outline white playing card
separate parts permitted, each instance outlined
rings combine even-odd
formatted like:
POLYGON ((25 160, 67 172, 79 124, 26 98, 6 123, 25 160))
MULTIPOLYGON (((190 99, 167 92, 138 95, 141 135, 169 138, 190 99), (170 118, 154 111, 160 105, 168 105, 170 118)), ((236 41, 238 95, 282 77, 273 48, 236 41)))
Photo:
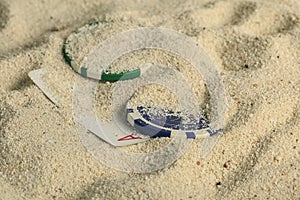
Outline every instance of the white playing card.
MULTIPOLYGON (((151 138, 145 136, 137 135, 133 129, 133 127, 131 131, 123 131, 118 127, 114 121, 108 122, 100 120, 92 116, 81 115, 74 120, 79 123, 85 127, 89 131, 108 143, 114 146, 124 146, 146 141, 151 138)), ((29 76, 33 81, 41 90, 53 103, 59 107, 61 106, 60 104, 62 103, 59 98, 50 88, 47 82, 44 81, 44 76, 49 73, 47 68, 43 68, 29 72, 29 76)))
POLYGON ((44 75, 47 73, 47 69, 46 68, 42 68, 37 70, 31 71, 30 71, 28 75, 32 80, 42 91, 49 99, 51 101, 56 105, 59 106, 59 99, 52 93, 47 84, 43 79, 44 75))
POLYGON ((122 131, 115 125, 113 121, 108 122, 102 121, 97 121, 95 118, 91 117, 79 117, 76 121, 90 131, 95 135, 107 142, 115 146, 124 146, 137 143, 142 142, 149 140, 149 137, 147 137, 135 134, 133 130, 132 129, 132 133, 127 134, 127 133, 122 131))

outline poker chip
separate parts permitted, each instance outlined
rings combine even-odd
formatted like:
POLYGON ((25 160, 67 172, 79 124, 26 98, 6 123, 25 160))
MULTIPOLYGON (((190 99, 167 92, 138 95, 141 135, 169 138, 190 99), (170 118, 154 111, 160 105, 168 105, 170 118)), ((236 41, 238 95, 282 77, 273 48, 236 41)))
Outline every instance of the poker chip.
POLYGON ((130 108, 127 107, 126 111, 127 121, 136 129, 141 133, 149 136, 153 138, 160 137, 185 137, 189 139, 203 138, 211 136, 221 131, 222 130, 212 131, 210 128, 208 123, 206 119, 203 115, 196 115, 192 113, 184 112, 175 112, 170 110, 166 110, 158 107, 149 107, 138 106, 130 108))
POLYGON ((96 71, 91 70, 88 65, 84 64, 84 61, 86 57, 97 45, 101 44, 101 31, 105 30, 106 25, 112 21, 106 21, 104 22, 96 22, 88 24, 80 28, 71 34, 66 40, 63 46, 63 51, 64 57, 68 64, 78 73, 84 77, 91 78, 97 80, 107 81, 114 82, 120 80, 125 80, 132 79, 136 78, 140 76, 142 72, 140 68, 115 72, 111 73, 108 66, 103 66, 99 65, 98 68, 100 68, 96 71))

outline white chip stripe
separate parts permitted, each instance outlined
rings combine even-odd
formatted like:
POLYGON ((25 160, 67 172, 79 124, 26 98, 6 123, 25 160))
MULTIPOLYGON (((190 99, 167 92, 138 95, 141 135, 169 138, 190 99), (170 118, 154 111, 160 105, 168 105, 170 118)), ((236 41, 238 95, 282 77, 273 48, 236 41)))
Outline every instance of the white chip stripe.
POLYGON ((97 80, 101 80, 102 73, 105 71, 102 69, 99 70, 99 72, 95 72, 90 69, 86 67, 81 66, 80 69, 79 73, 82 75, 82 76, 91 78, 97 80))
POLYGON ((205 138, 213 135, 220 132, 222 130, 218 130, 214 131, 209 128, 202 129, 198 130, 176 130, 160 126, 157 125, 143 118, 143 117, 137 109, 136 107, 134 108, 127 108, 127 110, 129 109, 133 111, 131 112, 127 112, 127 120, 130 124, 131 126, 135 127, 136 123, 135 120, 140 120, 147 124, 148 124, 153 127, 157 128, 163 131, 169 131, 171 132, 170 135, 171 138, 178 137, 185 137, 189 139, 196 139, 205 138))
POLYGON ((73 69, 74 70, 79 73, 81 72, 81 68, 79 64, 76 62, 74 62, 74 60, 69 61, 71 62, 71 65, 73 69))
POLYGON ((130 124, 130 125, 134 127, 135 122, 134 121, 140 118, 139 114, 135 113, 136 112, 130 113, 128 111, 127 116, 127 120, 130 124))

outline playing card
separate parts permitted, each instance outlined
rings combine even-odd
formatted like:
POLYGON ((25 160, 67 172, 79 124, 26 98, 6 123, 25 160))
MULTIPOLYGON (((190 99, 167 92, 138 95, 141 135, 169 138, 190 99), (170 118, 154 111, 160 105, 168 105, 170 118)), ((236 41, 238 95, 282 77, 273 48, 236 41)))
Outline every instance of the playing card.
MULTIPOLYGON (((116 124, 113 120, 109 122, 107 121, 102 121, 98 118, 82 114, 82 115, 76 117, 75 121, 86 127, 86 129, 94 134, 101 139, 114 146, 124 146, 142 142, 149 140, 149 137, 144 136, 136 134, 134 130, 128 126, 127 130, 121 130, 116 124)), ((59 107, 61 106, 60 104, 62 103, 57 95, 55 95, 53 91, 51 91, 49 83, 46 82, 44 76, 49 73, 47 68, 43 68, 29 72, 29 76, 33 81, 41 90, 53 103, 59 107)), ((87 81, 91 81, 86 79, 85 79, 87 81)), ((123 119, 118 119, 121 120, 123 119)))

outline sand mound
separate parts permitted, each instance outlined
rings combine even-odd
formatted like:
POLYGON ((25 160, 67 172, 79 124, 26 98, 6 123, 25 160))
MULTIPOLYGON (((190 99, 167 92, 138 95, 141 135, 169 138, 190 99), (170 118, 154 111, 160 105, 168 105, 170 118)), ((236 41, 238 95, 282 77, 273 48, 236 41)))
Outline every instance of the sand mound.
POLYGON ((0 31, 5 27, 9 18, 8 13, 9 15, 9 11, 7 6, 5 2, 0 1, 0 31))

